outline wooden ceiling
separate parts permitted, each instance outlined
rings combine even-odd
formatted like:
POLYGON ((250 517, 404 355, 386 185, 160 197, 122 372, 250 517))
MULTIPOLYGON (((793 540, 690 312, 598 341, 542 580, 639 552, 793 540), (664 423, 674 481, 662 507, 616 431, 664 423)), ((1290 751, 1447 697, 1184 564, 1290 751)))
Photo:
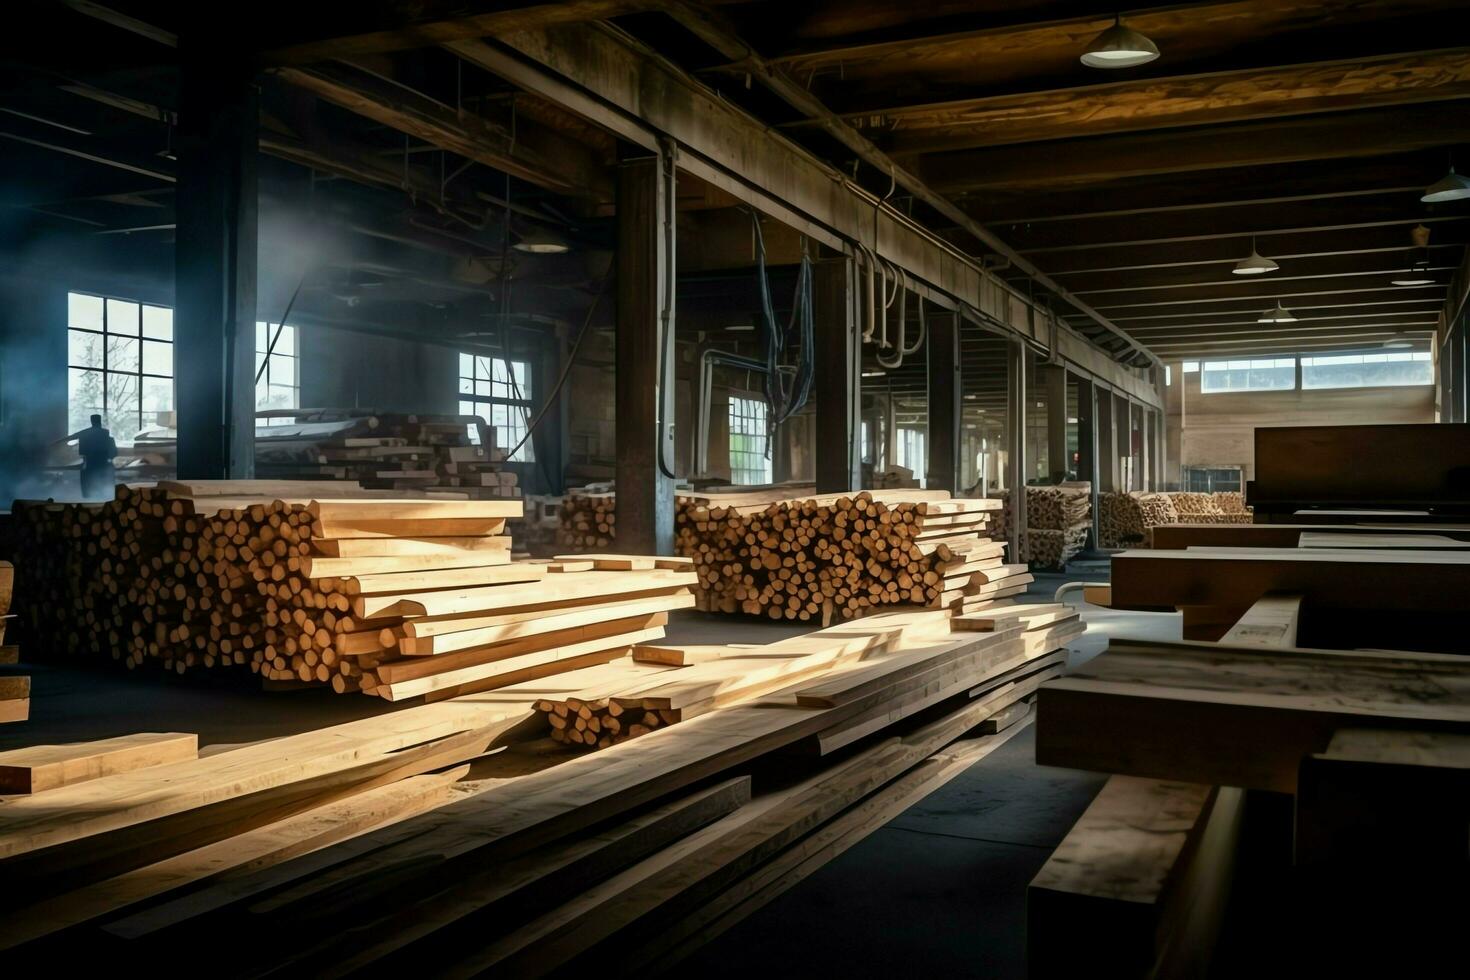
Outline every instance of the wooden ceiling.
MULTIPOLYGON (((1452 156, 1470 169, 1470 6, 1442 0, 1254 0, 1140 5, 1123 11, 1125 22, 1157 43, 1162 57, 1137 69, 1099 70, 1081 65, 1078 55, 1117 12, 1112 5, 1073 0, 888 3, 877 0, 820 0, 809 4, 761 2, 724 7, 718 14, 772 68, 796 81, 906 173, 960 209, 1083 303, 1166 359, 1375 346, 1403 331, 1424 340, 1434 328, 1470 236, 1470 201, 1433 205, 1419 201, 1424 188, 1444 175, 1452 156), (1411 228, 1430 228, 1429 287, 1392 286, 1390 280, 1410 262, 1411 228), (1230 273, 1253 242, 1281 269, 1255 278, 1230 273), (1292 324, 1257 324, 1258 314, 1279 299, 1299 318, 1292 324)), ((778 120, 789 133, 835 155, 828 123, 805 112, 778 120)), ((742 82, 755 62, 748 58, 699 66, 722 90, 742 82)), ((950 222, 945 232, 978 255, 992 251, 962 226, 950 222)), ((1076 328, 1108 338, 1059 298, 1056 305, 1076 328)), ((1024 288, 1033 277, 1016 270, 1004 273, 1024 288)))
MULTIPOLYGON (((411 197, 414 213, 393 216, 395 239, 433 235, 493 253, 494 223, 475 228, 511 174, 520 217, 595 229, 610 200, 611 137, 553 105, 514 91, 441 47, 447 43, 570 22, 601 20, 634 37, 911 213, 1122 358, 1139 362, 1119 330, 1165 359, 1367 347, 1406 333, 1427 340, 1470 240, 1470 201, 1428 206, 1418 199, 1454 159, 1470 171, 1470 6, 1455 0, 1214 0, 1196 3, 1143 3, 1122 12, 1127 23, 1156 41, 1162 57, 1138 68, 1100 72, 1078 62, 1083 47, 1112 21, 1116 7, 1089 0, 584 0, 554 4, 517 0, 369 0, 344 7, 260 0, 230 28, 266 72, 262 150, 291 163, 411 197), (1410 229, 1429 228, 1429 287, 1389 284, 1410 260, 1410 229), (1263 277, 1230 274, 1254 244, 1282 267, 1263 277), (1256 315, 1279 300, 1299 317, 1293 324, 1258 324, 1256 315)), ((162 0, 32 2, 34 30, 9 32, 1 136, 27 177, 8 186, 12 201, 103 232, 169 223, 167 129, 175 99, 179 6, 162 0), (60 177, 101 157, 104 170, 81 194, 60 177)), ((597 271, 578 267, 563 274, 581 304, 597 271)), ((414 277, 443 284, 446 274, 416 268, 414 277)))

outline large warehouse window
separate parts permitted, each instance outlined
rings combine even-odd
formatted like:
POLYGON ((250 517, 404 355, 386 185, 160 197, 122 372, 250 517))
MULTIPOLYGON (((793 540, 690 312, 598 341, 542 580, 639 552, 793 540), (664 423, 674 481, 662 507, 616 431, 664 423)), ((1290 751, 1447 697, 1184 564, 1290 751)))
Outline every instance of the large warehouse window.
POLYGON ((169 308, 83 293, 68 293, 69 432, 87 428, 91 414, 101 414, 118 446, 131 446, 141 430, 160 425, 159 414, 174 411, 173 314, 169 308))
POLYGON ((1182 489, 1188 492, 1210 493, 1215 492, 1240 492, 1242 487, 1242 466, 1210 465, 1196 465, 1183 467, 1182 489))
POLYGON ((896 461, 897 465, 911 470, 915 479, 921 480, 925 478, 927 461, 926 448, 926 434, 924 429, 899 425, 897 432, 896 461))
POLYGON ((1313 389, 1430 385, 1434 383, 1432 356, 1429 351, 1391 351, 1393 352, 1322 355, 1301 358, 1303 389, 1313 389))
POLYGON ((1290 390, 1295 388, 1296 359, 1292 357, 1202 362, 1201 391, 1205 393, 1280 390, 1290 390))
MULTIPOLYGON (((464 353, 459 354, 459 411, 461 415, 476 415, 495 428, 495 447, 507 452, 525 437, 532 410, 531 368, 530 361, 464 353)), ((528 439, 510 460, 516 462, 534 461, 532 442, 528 439)))
MULTIPOLYGON (((296 326, 256 322, 255 371, 259 376, 256 386, 256 409, 300 409, 300 386, 298 344, 298 332, 296 326)), ((266 424, 289 424, 294 420, 290 418, 269 419, 266 424)))
POLYGON ((772 464, 767 455, 767 406, 764 400, 731 396, 729 400, 729 460, 732 483, 742 485, 763 485, 772 482, 772 464))

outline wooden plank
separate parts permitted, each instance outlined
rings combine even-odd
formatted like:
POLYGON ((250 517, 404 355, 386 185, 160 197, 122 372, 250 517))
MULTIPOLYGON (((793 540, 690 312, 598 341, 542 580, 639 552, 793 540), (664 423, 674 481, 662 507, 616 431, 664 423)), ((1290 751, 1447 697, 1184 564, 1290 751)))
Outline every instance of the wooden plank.
POLYGON ((323 522, 442 520, 447 519, 481 519, 488 520, 518 518, 522 516, 522 505, 520 501, 471 500, 428 500, 401 498, 392 500, 332 499, 315 499, 306 507, 314 519, 323 522))
MULTIPOLYGON (((0 665, 12 665, 19 663, 19 646, 14 644, 0 646, 0 665)), ((4 624, 0 621, 0 635, 3 635, 4 624)))
POLYGON ((1470 587, 1470 556, 1457 552, 1433 552, 1255 548, 1218 551, 1127 551, 1113 557, 1111 590, 1114 608, 1170 612, 1177 606, 1202 605, 1247 608, 1266 593, 1299 594, 1310 608, 1325 610, 1382 609, 1436 611, 1460 610, 1470 587))
POLYGON ((301 576, 309 579, 334 578, 484 567, 510 564, 511 539, 507 537, 490 537, 478 540, 493 542, 492 546, 461 552, 354 557, 307 557, 300 560, 297 570, 301 576))
POLYGON ((17 699, 8 699, 0 700, 0 723, 4 723, 26 721, 29 716, 29 698, 21 698, 17 699))
POLYGON ((1226 644, 1274 647, 1295 647, 1302 602, 1302 596, 1268 595, 1256 601, 1241 619, 1225 633, 1221 641, 1226 644))
POLYGON ((506 519, 470 517, 431 519, 370 519, 345 516, 328 521, 316 520, 312 525, 312 538, 343 539, 481 537, 503 534, 506 519))
POLYGON ((417 678, 380 684, 375 693, 392 702, 433 693, 449 697, 506 686, 595 663, 627 656, 630 645, 660 638, 665 634, 661 625, 596 637, 493 661, 448 670, 417 678))
MULTIPOLYGON (((396 645, 400 653, 410 656, 435 656, 458 650, 553 632, 559 630, 636 616, 693 607, 695 598, 685 591, 670 594, 624 601, 599 603, 582 607, 508 614, 500 618, 503 622, 462 631, 425 636, 396 636, 401 630, 389 629, 383 631, 396 645)), ((638 647, 640 653, 650 647, 638 647)))
POLYGON ((890 688, 907 677, 921 675, 927 670, 970 655, 990 653, 1002 660, 1019 652, 1021 647, 1019 626, 948 642, 937 643, 879 658, 857 670, 844 672, 818 684, 805 687, 797 692, 797 703, 806 707, 823 708, 837 707, 890 688))
POLYGON ((497 533, 475 536, 376 538, 313 539, 312 544, 315 553, 325 558, 355 558, 430 555, 459 555, 465 552, 488 551, 494 552, 504 550, 504 538, 497 533))
POLYGON ((509 586, 493 594, 498 601, 494 612, 484 609, 415 618, 402 625, 403 636, 418 639, 501 625, 555 609, 582 608, 595 601, 622 602, 686 593, 695 580, 692 574, 663 572, 610 575, 577 572, 554 577, 529 587, 509 586))
POLYGON ((1302 531, 1298 541, 1298 548, 1354 548, 1375 550, 1396 549, 1419 550, 1459 550, 1470 549, 1470 541, 1457 539, 1443 534, 1411 533, 1349 533, 1310 531, 1302 531))
POLYGON ((1030 630, 1053 623, 1076 618, 1078 614, 1073 608, 1061 603, 1021 604, 957 616, 953 620, 953 628, 957 631, 969 631, 990 632, 1011 622, 1020 622, 1023 629, 1030 630))
POLYGON ((1114 643, 1104 653, 1041 689, 1037 753, 1038 763, 1165 779, 1293 793, 1302 758, 1325 749, 1334 731, 1344 727, 1413 727, 1439 731, 1470 731, 1470 661, 1455 655, 1365 653, 1287 648, 1269 650, 1204 643, 1114 643), (1107 739, 1096 738, 1105 727, 1107 739))
POLYGON ((1297 864, 1352 878, 1386 876, 1401 880, 1460 879, 1470 863, 1463 844, 1470 829, 1470 735, 1444 732, 1349 728, 1336 731, 1325 749, 1302 760, 1296 803, 1295 857, 1297 864))
POLYGON ((1195 976, 1208 961, 1221 921, 1232 875, 1233 854, 1239 833, 1244 794, 1242 790, 1113 775, 1027 888, 1028 967, 1037 978, 1073 977, 1098 970, 1101 949, 1109 976, 1195 976))
POLYGON ((356 574, 338 579, 339 590, 350 596, 391 596, 405 593, 467 588, 516 583, 538 582, 546 576, 546 565, 530 562, 514 562, 480 566, 378 574, 356 574))
POLYGON ((25 700, 29 698, 31 687, 31 678, 27 675, 10 675, 8 676, 0 676, 0 701, 15 700, 25 700))
MULTIPOLYGON (((407 818, 451 801, 452 785, 468 773, 468 766, 459 766, 441 773, 415 776, 349 796, 267 825, 12 912, 0 932, 0 949, 9 949, 188 886, 197 886, 229 873, 244 873, 285 861, 390 822, 407 818)), ((195 893, 181 899, 191 905, 196 916, 209 910, 195 893)), ((126 925, 117 934, 126 935, 126 925)))
POLYGON ((195 758, 198 754, 198 736, 191 733, 140 733, 96 741, 58 745, 41 745, 0 752, 0 794, 32 794, 109 775, 195 758))
MULTIPOLYGON (((694 574, 660 571, 652 573, 623 573, 617 576, 605 576, 599 572, 556 575, 533 583, 515 583, 476 588, 448 589, 428 592, 354 597, 352 601, 353 614, 359 618, 418 617, 467 617, 457 620, 456 626, 471 621, 475 614, 487 616, 518 608, 570 600, 585 603, 585 597, 600 593, 596 586, 589 590, 583 575, 612 579, 611 584, 601 587, 600 594, 625 593, 676 586, 685 587, 694 585, 694 574), (642 580, 625 580, 623 576, 633 574, 650 576, 642 580)), ((417 627, 431 628, 426 624, 415 624, 417 636, 417 627)))
POLYGON ((351 932, 327 930, 320 943, 288 960, 292 971, 343 976, 360 970, 389 971, 412 964, 415 970, 446 959, 448 950, 482 945, 486 937, 504 931, 506 922, 519 921, 543 912, 598 881, 612 875, 749 804, 751 777, 738 776, 665 804, 596 833, 567 839, 490 869, 449 882, 436 896, 405 908, 389 904, 355 923, 351 932))

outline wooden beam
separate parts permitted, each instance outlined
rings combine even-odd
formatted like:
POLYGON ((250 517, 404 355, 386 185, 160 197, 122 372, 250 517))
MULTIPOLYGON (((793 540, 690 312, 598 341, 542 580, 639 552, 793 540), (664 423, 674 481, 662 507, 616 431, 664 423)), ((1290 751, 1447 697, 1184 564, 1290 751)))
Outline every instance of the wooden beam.
MULTIPOLYGON (((926 93, 927 101, 947 100, 1038 79, 1065 80, 1088 78, 1091 71, 1078 63, 1078 52, 1113 21, 1111 13, 1090 5, 1046 4, 1028 10, 1026 5, 1006 5, 1001 9, 967 10, 952 32, 914 34, 933 24, 876 31, 856 16, 848 24, 866 28, 856 40, 846 36, 818 38, 772 60, 785 70, 833 96, 844 110, 890 106, 914 92, 926 93)), ((1248 0, 1218 0, 1126 10, 1128 25, 1153 39, 1165 53, 1164 71, 1178 74, 1200 64, 1215 64, 1257 55, 1265 47, 1269 58, 1314 42, 1324 50, 1339 50, 1327 37, 1358 41, 1365 26, 1372 25, 1379 50, 1392 50, 1401 36, 1411 43, 1421 34, 1424 15, 1447 12, 1444 0, 1369 0, 1346 9, 1322 0, 1288 0, 1267 6, 1248 0)), ((926 3, 924 13, 941 16, 926 3)))
POLYGON ((1470 49, 1455 49, 1157 79, 1134 80, 935 104, 860 111, 844 116, 851 125, 873 133, 896 156, 1141 131, 1461 99, 1470 96, 1470 49))
POLYGON ((1345 111, 1298 119, 1256 121, 1173 131, 1149 132, 1056 141, 1043 145, 1012 145, 986 149, 923 154, 910 163, 919 176, 942 193, 1009 187, 1059 187, 1124 177, 1255 166, 1313 160, 1363 158, 1446 146, 1470 140, 1470 113, 1457 103, 1345 111))
POLYGON ((1225 632, 1220 642, 1230 645, 1246 646, 1297 647, 1298 624, 1301 614, 1302 596, 1271 594, 1258 599, 1236 623, 1225 632))
POLYGON ((265 64, 292 64, 340 59, 426 47, 459 40, 476 39, 561 24, 616 17, 659 6, 656 0, 574 0, 570 2, 532 3, 521 6, 467 14, 466 4, 457 0, 418 0, 412 7, 413 14, 405 18, 402 4, 379 2, 355 5, 345 24, 336 10, 314 18, 308 9, 306 25, 292 23, 294 39, 273 45, 260 56, 265 64))
MULTIPOLYGON (((1233 261, 1206 265, 1186 265, 1149 269, 1130 270, 1126 277, 1113 272, 1088 273, 1076 272, 1067 274, 1069 284, 1080 295, 1097 296, 1119 291, 1147 289, 1162 292, 1226 283, 1250 281, 1253 277, 1232 275, 1233 261)), ((1254 278, 1272 282, 1297 281, 1328 276, 1378 276, 1386 281, 1406 270, 1411 262, 1424 253, 1411 253, 1407 246, 1398 250, 1334 256, 1312 256, 1281 262, 1281 270, 1254 278)), ((1461 246, 1442 246, 1429 253, 1430 270, 1445 280, 1457 266, 1461 246)))
POLYGON ((329 102, 441 148, 557 192, 606 201, 612 198, 612 184, 607 172, 583 145, 532 123, 518 122, 515 131, 472 113, 455 110, 405 86, 353 66, 335 65, 309 68, 281 68, 274 73, 285 82, 308 91, 329 102))
POLYGON ((1442 283, 1419 286, 1393 286, 1386 275, 1380 278, 1350 276, 1331 276, 1274 284, 1265 276, 1265 281, 1240 283, 1223 281, 1219 284, 1192 287, 1185 295, 1175 295, 1173 291, 1131 290, 1107 294, 1098 305, 1101 309, 1114 310, 1125 307, 1176 307, 1207 302, 1226 302, 1260 298, 1280 298, 1291 309, 1291 303, 1285 301, 1295 297, 1313 297, 1354 295, 1366 298, 1366 294, 1388 294, 1402 301, 1411 298, 1418 300, 1431 296, 1443 298, 1446 288, 1442 283))
POLYGON ((1115 640, 1100 656, 1040 689, 1037 763, 1162 779, 1295 793, 1302 758, 1326 748, 1335 731, 1343 727, 1413 728, 1470 734, 1470 673, 1463 656, 1235 647, 1211 643, 1159 643, 1115 640), (1102 724, 1109 737, 1097 737, 1102 724))

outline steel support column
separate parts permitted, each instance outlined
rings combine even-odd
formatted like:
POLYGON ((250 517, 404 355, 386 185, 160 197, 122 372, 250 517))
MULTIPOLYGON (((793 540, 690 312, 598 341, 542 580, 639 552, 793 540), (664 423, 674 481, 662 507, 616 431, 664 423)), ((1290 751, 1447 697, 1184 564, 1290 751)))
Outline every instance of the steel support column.
POLYGON ((1089 379, 1078 378, 1078 417, 1079 447, 1078 478, 1090 481, 1091 547, 1099 548, 1100 512, 1099 505, 1101 470, 1098 452, 1098 405, 1096 384, 1089 379))
POLYGON ((926 488, 958 493, 960 480, 961 404, 962 391, 959 317, 952 313, 930 314, 928 321, 927 352, 928 416, 926 488))
POLYGON ((1011 450, 1008 469, 1009 499, 1010 512, 1008 524, 1011 562, 1019 561, 1024 552, 1027 517, 1026 497, 1027 451, 1027 389, 1028 371, 1032 355, 1029 349, 1023 342, 1014 341, 1010 353, 1008 420, 1010 424, 1010 436, 1011 450))
POLYGON ((617 193, 616 317, 616 424, 617 548, 622 553, 671 555, 673 549, 674 493, 673 389, 674 385, 673 328, 673 192, 671 162, 660 156, 644 156, 626 161, 619 167, 617 193))
POLYGON ((177 151, 174 344, 177 382, 177 473, 184 479, 248 479, 254 476, 255 344, 257 269, 257 223, 258 91, 250 71, 204 37, 201 41, 186 39, 180 48, 182 56, 177 151))
POLYGON ((813 306, 817 364, 815 377, 816 415, 815 478, 817 493, 847 493, 861 488, 860 347, 854 304, 854 263, 846 257, 817 262, 814 269, 813 306))

